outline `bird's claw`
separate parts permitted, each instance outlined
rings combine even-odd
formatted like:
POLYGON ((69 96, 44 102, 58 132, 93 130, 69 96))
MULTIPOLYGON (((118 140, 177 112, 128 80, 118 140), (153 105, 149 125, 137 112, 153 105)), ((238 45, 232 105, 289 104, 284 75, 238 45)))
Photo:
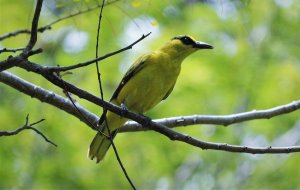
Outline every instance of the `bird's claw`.
POLYGON ((121 106, 121 116, 123 116, 124 118, 124 116, 128 110, 128 109, 124 103, 121 103, 120 108, 121 106))

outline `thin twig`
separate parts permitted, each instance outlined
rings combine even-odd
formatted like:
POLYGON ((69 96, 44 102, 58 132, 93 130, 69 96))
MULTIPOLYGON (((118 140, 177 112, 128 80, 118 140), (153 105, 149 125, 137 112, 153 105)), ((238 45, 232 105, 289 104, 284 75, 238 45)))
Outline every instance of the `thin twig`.
MULTIPOLYGON (((106 118, 106 116, 104 121, 106 125, 105 125, 108 131, 109 139, 113 148, 115 155, 120 166, 127 180, 130 184, 131 186, 134 190, 136 189, 124 166, 119 155, 116 147, 114 143, 114 138, 111 133, 111 131, 107 122, 106 118)), ((105 0, 103 0, 102 3, 98 20, 97 34, 96 41, 96 59, 98 58, 99 46, 99 40, 101 25, 103 11, 105 0)), ((96 65, 98 84, 99 84, 100 96, 103 101, 104 99, 104 95, 102 85, 100 72, 100 68, 98 62, 99 61, 96 61, 96 65)), ((106 111, 103 106, 103 113, 104 115, 106 111)), ((99 126, 101 124, 99 123, 98 123, 99 126)), ((100 122, 100 120, 98 121, 100 122)))
POLYGON ((1 41, 7 38, 16 36, 20 34, 29 34, 32 32, 30 30, 26 29, 21 29, 23 30, 19 30, 5 34, 0 36, 0 41, 1 41))
POLYGON ((3 53, 10 52, 14 53, 18 51, 22 51, 26 48, 11 48, 13 49, 7 48, 4 48, 0 49, 0 54, 3 53))
POLYGON ((81 116, 85 121, 85 122, 89 123, 89 126, 93 127, 91 128, 100 132, 100 133, 108 138, 110 137, 108 136, 102 132, 98 129, 98 125, 96 125, 92 122, 86 117, 85 116, 81 111, 76 105, 73 99, 70 95, 68 91, 66 90, 66 86, 64 81, 62 80, 64 84, 65 88, 63 89, 67 92, 64 94, 66 94, 68 98, 71 102, 74 107, 77 111, 80 116, 81 114, 81 116))
POLYGON ((52 22, 47 25, 48 27, 53 25, 63 20, 65 20, 79 15, 95 10, 99 8, 100 7, 110 5, 117 2, 118 1, 120 0, 115 0, 113 1, 108 1, 104 4, 98 4, 95 6, 82 11, 79 11, 75 13, 68 15, 64 17, 62 17, 52 22))
POLYGON ((96 62, 103 60, 107 58, 115 55, 127 50, 132 49, 132 47, 147 37, 152 33, 150 31, 149 33, 145 35, 145 34, 140 37, 139 39, 135 41, 131 44, 123 48, 113 52, 106 54, 102 56, 89 61, 84 62, 69 66, 59 67, 61 66, 49 66, 44 69, 46 69, 52 72, 66 71, 78 68, 87 66, 96 62))
MULTIPOLYGON (((96 59, 98 58, 99 46, 99 40, 101 25, 103 9, 105 0, 102 1, 102 5, 101 7, 99 16, 98 21, 97 33, 96 40, 96 59)), ((103 101, 104 98, 102 97, 104 97, 102 85, 101 78, 100 70, 98 62, 99 62, 98 60, 94 63, 96 64, 97 76, 99 86, 100 96, 103 101)), ((104 108, 103 111, 104 113, 104 108)), ((98 124, 100 124, 99 122, 98 124)))
MULTIPOLYGON (((68 15, 64 17, 62 17, 42 27, 38 28, 38 30, 37 31, 41 33, 52 28, 53 25, 64 20, 80 15, 91 11, 95 10, 101 6, 103 6, 98 4, 97 6, 90 8, 87 9, 83 11, 79 11, 75 13, 68 15)), ((31 34, 31 30, 25 29, 21 29, 23 30, 19 30, 5 34, 0 36, 0 41, 1 41, 7 38, 16 36, 20 34, 31 34)), ((110 5, 120 0, 116 0, 114 1, 109 1, 109 2, 105 4, 105 6, 110 5)))
POLYGON ((57 145, 46 137, 42 132, 35 128, 33 126, 40 123, 44 121, 46 119, 42 119, 36 122, 29 124, 29 113, 26 117, 26 119, 25 124, 21 127, 13 131, 0 131, 0 136, 11 136, 16 135, 22 131, 27 129, 35 131, 36 133, 43 137, 44 140, 49 143, 55 146, 56 148, 57 146, 57 145))
POLYGON ((32 18, 31 33, 30 39, 26 47, 22 53, 25 57, 28 57, 29 52, 31 51, 36 43, 37 39, 38 25, 40 14, 42 8, 43 0, 37 0, 37 2, 33 19, 32 18))

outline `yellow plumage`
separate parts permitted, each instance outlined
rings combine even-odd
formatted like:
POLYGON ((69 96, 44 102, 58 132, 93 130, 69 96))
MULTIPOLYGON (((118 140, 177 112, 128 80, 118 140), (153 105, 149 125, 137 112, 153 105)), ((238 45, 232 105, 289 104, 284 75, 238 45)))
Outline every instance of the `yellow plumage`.
MULTIPOLYGON (((121 82, 111 98, 112 103, 120 106, 121 105, 125 106, 128 110, 142 114, 155 106, 161 101, 167 98, 173 89, 180 72, 182 61, 190 54, 200 49, 213 49, 211 45, 201 42, 196 41, 192 38, 187 36, 178 36, 173 38, 163 46, 157 50, 151 53, 142 56, 132 65, 123 78, 121 82)), ((97 163, 103 159, 111 144, 110 139, 100 133, 98 133, 93 140, 90 146, 89 153, 89 158, 92 159, 97 158, 97 163)), ((115 137, 117 130, 128 120, 109 111, 104 115, 102 117, 102 133, 109 136, 106 124, 107 123, 111 132, 112 137, 115 137), (106 115, 106 122, 103 121, 106 115)))

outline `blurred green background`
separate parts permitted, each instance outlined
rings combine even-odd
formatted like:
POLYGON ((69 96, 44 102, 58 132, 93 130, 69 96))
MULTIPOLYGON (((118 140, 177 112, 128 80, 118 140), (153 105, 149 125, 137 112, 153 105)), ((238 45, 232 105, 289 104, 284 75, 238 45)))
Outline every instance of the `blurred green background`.
MULTIPOLYGON (((109 99, 125 71, 139 55, 155 49, 174 36, 181 34, 193 35, 196 39, 215 45, 215 49, 195 53, 185 60, 177 85, 168 99, 146 114, 154 119, 175 116, 200 114, 221 115, 274 107, 299 99, 300 85, 300 4, 292 0, 241 1, 217 0, 171 0, 161 1, 122 0, 105 7, 101 26, 100 51, 101 55, 126 46, 148 32, 153 32, 150 36, 130 50, 100 62, 105 98, 109 99)), ((86 158, 87 149, 95 133, 77 119, 58 109, 27 96, 1 83, 0 88, 0 122, 1 130, 13 130, 23 125, 29 112, 31 123, 45 117, 46 121, 36 126, 58 145, 57 148, 47 143, 38 135, 30 131, 25 131, 14 137, 0 137, 0 189, 131 189, 111 149, 104 161, 98 165, 86 158)), ((282 155, 251 155, 199 149, 180 142, 173 142, 157 132, 120 133, 115 142, 122 160, 137 189, 300 189, 299 153, 282 155)), ((299 145, 300 135, 300 119, 298 111, 290 114, 270 119, 239 123, 226 128, 212 125, 198 125, 175 129, 202 140, 252 146, 286 146, 299 145)), ((44 48, 44 53, 31 57, 31 60, 44 65, 70 65, 95 58, 95 43, 99 9, 55 24, 52 29, 40 34, 36 47, 44 48)), ((35 2, 30 0, 0 0, 0 35, 20 29, 30 28, 35 2)), ((95 6, 97 2, 89 0, 82 1, 78 0, 61 1, 57 0, 45 0, 39 26, 45 25, 61 17, 95 6)), ((99 95, 95 65, 75 70, 70 75, 66 75, 65 79, 94 94, 99 95)), ((13 67, 10 71, 29 81, 63 95, 62 91, 38 75, 13 67)), ((26 46, 29 35, 20 35, 0 42, 0 47, 13 48, 26 46)), ((95 114, 100 115, 103 109, 77 98, 79 102, 95 114)), ((2 53, 0 59, 4 59, 10 54, 2 53)))

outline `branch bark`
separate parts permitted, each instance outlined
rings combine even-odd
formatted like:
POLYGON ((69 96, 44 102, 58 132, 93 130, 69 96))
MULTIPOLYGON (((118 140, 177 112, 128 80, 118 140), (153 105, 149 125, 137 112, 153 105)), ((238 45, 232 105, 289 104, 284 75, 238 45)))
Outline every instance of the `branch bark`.
MULTIPOLYGON (((8 85, 13 88, 29 96, 37 99, 41 101, 41 102, 45 102, 58 108, 76 117, 89 126, 92 127, 89 122, 86 121, 82 116, 74 107, 70 100, 52 92, 48 90, 42 88, 22 79, 8 72, 4 71, 0 73, 0 82, 1 82, 8 85)), ((98 117, 94 114, 90 112, 86 109, 79 105, 79 103, 75 103, 77 107, 84 116, 86 118, 92 123, 96 124, 98 120, 98 117)))
MULTIPOLYGON (((255 110, 247 112, 221 116, 203 115, 184 116, 153 120, 156 122, 167 126, 171 128, 191 125, 204 124, 210 124, 227 126, 232 124, 239 123, 252 120, 263 119, 269 119, 276 116, 287 114, 300 109, 300 100, 294 101, 290 103, 272 108, 263 110, 255 110)), ((125 132, 146 131, 150 129, 142 126, 140 124, 131 121, 126 123, 121 129, 120 127, 120 132, 125 132)))

